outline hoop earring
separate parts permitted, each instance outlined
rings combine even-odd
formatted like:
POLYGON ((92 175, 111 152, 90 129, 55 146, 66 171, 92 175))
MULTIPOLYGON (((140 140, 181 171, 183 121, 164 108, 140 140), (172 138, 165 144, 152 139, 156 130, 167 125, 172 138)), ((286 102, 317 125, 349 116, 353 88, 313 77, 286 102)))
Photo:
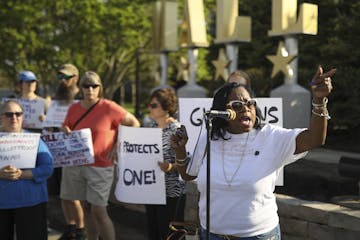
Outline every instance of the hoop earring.
POLYGON ((257 115, 256 118, 254 126, 255 125, 256 126, 260 125, 260 119, 257 115))

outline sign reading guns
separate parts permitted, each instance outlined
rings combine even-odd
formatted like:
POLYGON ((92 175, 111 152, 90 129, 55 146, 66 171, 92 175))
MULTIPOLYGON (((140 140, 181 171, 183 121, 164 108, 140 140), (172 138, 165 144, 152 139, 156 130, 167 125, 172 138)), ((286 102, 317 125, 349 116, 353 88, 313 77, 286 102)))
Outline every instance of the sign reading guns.
POLYGON ((61 132, 47 133, 42 135, 41 137, 46 143, 49 149, 53 156, 54 160, 54 167, 73 166, 78 165, 82 165, 94 163, 94 156, 92 138, 91 131, 88 127, 87 129, 73 131, 68 134, 61 132))
MULTIPOLYGON (((205 111, 209 111, 212 105, 212 98, 179 98, 179 114, 181 123, 186 126, 187 132, 192 134, 189 134, 189 139, 187 145, 187 149, 191 154, 195 147, 197 137, 200 132, 201 127, 203 124, 203 131, 206 131, 204 121, 203 115, 205 111)), ((262 117, 261 122, 264 123, 274 124, 281 127, 283 126, 283 119, 282 98, 256 98, 257 105, 260 109, 262 113, 262 117)))
POLYGON ((10 165, 14 166, 18 168, 34 168, 35 166, 36 159, 39 142, 40 134, 36 133, 10 133, 0 132, 0 168, 5 166, 10 165))

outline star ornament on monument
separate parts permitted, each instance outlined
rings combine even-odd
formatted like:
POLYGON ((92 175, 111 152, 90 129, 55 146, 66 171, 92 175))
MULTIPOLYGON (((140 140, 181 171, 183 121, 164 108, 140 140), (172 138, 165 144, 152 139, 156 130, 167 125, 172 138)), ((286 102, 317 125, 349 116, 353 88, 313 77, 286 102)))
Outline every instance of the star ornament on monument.
POLYGON ((274 78, 279 72, 283 72, 287 77, 291 77, 293 75, 293 71, 291 67, 288 65, 298 56, 296 55, 289 55, 288 51, 286 49, 283 41, 280 41, 278 47, 276 55, 267 55, 266 58, 273 63, 273 68, 271 78, 274 78))
POLYGON ((212 63, 215 67, 216 71, 215 76, 215 80, 217 80, 221 77, 222 78, 226 81, 226 80, 228 77, 228 72, 227 70, 230 65, 231 61, 229 60, 228 59, 225 54, 224 49, 220 49, 219 52, 218 58, 217 60, 213 60, 212 63))

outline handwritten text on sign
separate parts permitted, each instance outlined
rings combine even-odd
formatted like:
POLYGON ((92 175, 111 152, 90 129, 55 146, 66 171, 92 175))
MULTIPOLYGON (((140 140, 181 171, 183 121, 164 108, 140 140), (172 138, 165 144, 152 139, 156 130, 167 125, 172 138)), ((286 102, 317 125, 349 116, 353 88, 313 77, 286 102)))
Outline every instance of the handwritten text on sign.
POLYGON ((66 116, 68 109, 71 104, 68 104, 64 101, 62 101, 52 100, 46 115, 46 118, 43 124, 43 127, 61 127, 64 120, 66 116))
POLYGON ((20 103, 22 107, 24 112, 23 119, 23 128, 41 129, 43 124, 40 120, 40 116, 44 114, 45 108, 45 100, 43 99, 28 100, 26 99, 15 99, 3 98, 2 101, 14 100, 20 103))
POLYGON ((34 133, 8 133, 0 132, 0 168, 5 166, 10 165, 14 166, 18 168, 34 168, 36 160, 38 147, 39 144, 40 134, 34 133))
MULTIPOLYGON (((185 125, 188 133, 190 133, 189 138, 187 145, 187 150, 191 153, 193 152, 195 147, 196 141, 201 129, 202 125, 205 132, 204 120, 203 115, 204 111, 209 111, 212 105, 212 98, 179 98, 179 110, 180 122, 185 125)), ((274 124, 282 127, 283 123, 282 102, 282 98, 256 98, 258 106, 262 113, 262 123, 274 124)))
POLYGON ((118 133, 118 180, 115 191, 115 195, 118 200, 122 202, 142 204, 166 204, 165 189, 165 178, 164 174, 160 169, 157 163, 159 161, 163 161, 162 140, 162 132, 160 128, 136 128, 121 126, 118 133))
POLYGON ((62 132, 48 133, 43 134, 41 137, 46 143, 50 150, 53 156, 54 160, 54 167, 73 166, 83 165, 88 164, 94 163, 94 156, 92 138, 90 129, 83 129, 81 130, 72 131, 68 135, 62 132))

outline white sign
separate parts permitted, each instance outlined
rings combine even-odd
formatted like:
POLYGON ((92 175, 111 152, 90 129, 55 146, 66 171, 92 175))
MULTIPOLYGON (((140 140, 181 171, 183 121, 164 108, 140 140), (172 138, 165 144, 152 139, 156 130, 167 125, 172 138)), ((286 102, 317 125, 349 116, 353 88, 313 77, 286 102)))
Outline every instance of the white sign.
POLYGON ((41 137, 46 143, 49 149, 52 154, 54 161, 54 167, 73 166, 91 164, 95 162, 94 155, 91 131, 88 127, 85 129, 77 130, 73 131, 68 134, 62 132, 46 133, 42 134, 41 137))
MULTIPOLYGON (((179 98, 179 119, 181 123, 185 126, 189 136, 189 138, 186 146, 187 150, 190 154, 193 154, 198 139, 201 134, 206 134, 206 130, 204 118, 204 112, 208 111, 211 109, 213 98, 179 98)), ((259 109, 261 110, 262 116, 261 122, 264 123, 274 124, 281 127, 283 126, 283 117, 282 98, 256 98, 259 109)), ((277 180, 277 185, 283 185, 283 173, 281 172, 277 180)))
MULTIPOLYGON (((179 119, 181 123, 185 126, 189 135, 189 139, 186 146, 188 151, 191 153, 194 151, 197 139, 200 133, 202 134, 206 134, 206 131, 204 117, 204 112, 209 111, 212 105, 212 98, 179 98, 179 119)), ((256 98, 258 106, 262 113, 263 118, 262 123, 274 124, 281 127, 283 126, 283 119, 282 98, 256 98)))
POLYGON ((36 133, 10 133, 0 132, 0 168, 9 165, 15 166, 15 167, 24 169, 29 168, 34 168, 36 163, 37 154, 40 137, 40 134, 36 133))
POLYGON ((45 106, 46 104, 44 99, 29 100, 25 99, 17 99, 3 98, 2 101, 4 102, 10 100, 14 100, 20 103, 23 109, 24 114, 23 117, 23 122, 22 126, 23 128, 36 129, 42 129, 43 122, 40 121, 40 116, 45 114, 45 106))
POLYGON ((115 196, 119 201, 128 203, 145 204, 166 204, 165 181, 165 175, 158 165, 157 161, 163 161, 162 138, 162 129, 158 128, 137 128, 121 126, 118 131, 118 179, 115 191, 115 196))
POLYGON ((66 116, 68 110, 71 104, 77 102, 77 100, 69 104, 64 101, 62 101, 52 100, 47 112, 45 122, 44 120, 43 127, 61 127, 64 120, 66 116))

